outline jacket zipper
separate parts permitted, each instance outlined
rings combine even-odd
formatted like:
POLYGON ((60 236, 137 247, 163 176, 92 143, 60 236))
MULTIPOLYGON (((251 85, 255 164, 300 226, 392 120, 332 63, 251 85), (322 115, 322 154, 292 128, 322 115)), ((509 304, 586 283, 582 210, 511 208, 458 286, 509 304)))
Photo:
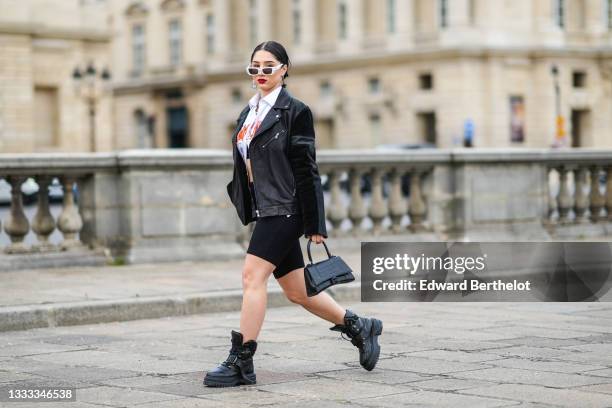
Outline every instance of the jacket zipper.
POLYGON ((261 146, 262 150, 264 148, 273 141, 277 139, 280 134, 280 132, 277 132, 275 136, 268 141, 263 145, 261 146))

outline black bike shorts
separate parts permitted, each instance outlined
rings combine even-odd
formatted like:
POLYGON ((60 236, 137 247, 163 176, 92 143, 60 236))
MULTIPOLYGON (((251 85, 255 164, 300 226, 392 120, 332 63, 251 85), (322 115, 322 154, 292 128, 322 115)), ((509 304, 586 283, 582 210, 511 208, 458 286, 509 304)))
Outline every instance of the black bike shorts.
POLYGON ((301 214, 293 214, 289 215, 281 215, 256 218, 255 226, 246 252, 262 258, 270 262, 276 266, 273 272, 274 277, 277 279, 285 275, 291 271, 305 266, 299 239, 303 234, 303 223, 301 214))

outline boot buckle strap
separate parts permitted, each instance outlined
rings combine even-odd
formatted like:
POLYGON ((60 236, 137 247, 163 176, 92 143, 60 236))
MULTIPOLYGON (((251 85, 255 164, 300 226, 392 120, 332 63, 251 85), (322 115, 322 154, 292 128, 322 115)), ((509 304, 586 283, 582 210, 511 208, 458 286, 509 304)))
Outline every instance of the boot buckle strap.
POLYGON ((234 364, 236 364, 237 360, 238 360, 238 356, 234 354, 230 354, 226 360, 226 362, 234 364))
POLYGON ((343 325, 337 324, 332 327, 328 328, 333 331, 344 332, 345 330, 345 326, 343 325))

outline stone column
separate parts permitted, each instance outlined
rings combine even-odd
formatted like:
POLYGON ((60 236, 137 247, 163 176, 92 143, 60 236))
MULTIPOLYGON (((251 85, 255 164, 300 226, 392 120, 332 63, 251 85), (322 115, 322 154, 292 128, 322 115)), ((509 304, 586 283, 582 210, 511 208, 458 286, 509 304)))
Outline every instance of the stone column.
POLYGON ((395 2, 396 8, 394 11, 395 15, 395 24, 396 32, 391 36, 390 43, 391 48, 408 48, 413 44, 414 34, 414 0, 399 0, 395 2))
POLYGON ((231 38, 230 37, 231 18, 230 13, 230 2, 226 0, 213 0, 214 29, 215 35, 215 60, 217 64, 222 66, 227 60, 228 54, 230 51, 231 38))
POLYGON ((346 2, 347 6, 347 34, 348 48, 353 51, 361 49, 364 35, 364 9, 365 5, 363 0, 351 0, 346 2))
POLYGON ((265 41, 272 39, 272 26, 274 22, 272 13, 271 0, 257 0, 257 43, 265 41))
POLYGON ((303 55, 308 56, 312 55, 317 41, 317 24, 316 20, 317 14, 317 4, 316 0, 300 0, 301 14, 301 18, 300 22, 301 28, 301 42, 298 46, 298 48, 303 55))

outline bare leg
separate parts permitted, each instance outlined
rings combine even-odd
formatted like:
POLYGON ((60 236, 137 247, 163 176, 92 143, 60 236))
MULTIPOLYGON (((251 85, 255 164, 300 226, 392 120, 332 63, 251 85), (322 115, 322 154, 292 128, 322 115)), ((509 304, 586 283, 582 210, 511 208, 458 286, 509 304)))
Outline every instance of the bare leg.
POLYGON ((275 265, 264 259, 247 252, 242 273, 243 298, 241 310, 240 331, 243 336, 243 343, 251 339, 256 340, 262 327, 265 315, 267 302, 267 287, 268 279, 275 268, 275 265))
POLYGON ((300 268, 292 271, 277 280, 279 284, 282 288, 286 296, 291 302, 302 305, 305 309, 318 316, 335 324, 344 324, 344 317, 346 310, 342 307, 327 293, 323 292, 311 297, 307 296, 306 288, 304 278, 304 268, 300 268))

